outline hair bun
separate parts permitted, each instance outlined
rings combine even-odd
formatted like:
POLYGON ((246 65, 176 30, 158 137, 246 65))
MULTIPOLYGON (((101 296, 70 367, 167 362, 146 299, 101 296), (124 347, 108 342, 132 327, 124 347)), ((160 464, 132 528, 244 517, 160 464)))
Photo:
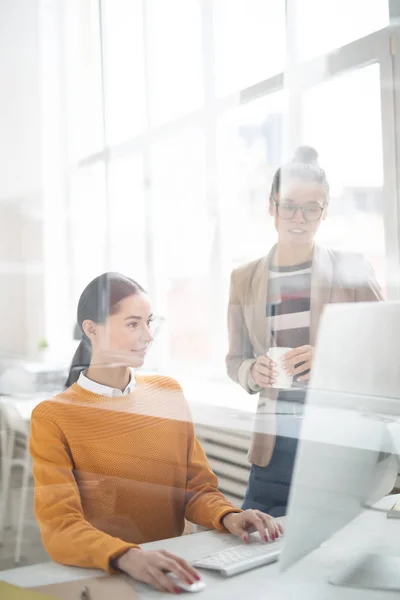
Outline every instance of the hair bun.
POLYGON ((299 146, 295 151, 294 156, 292 162, 296 163, 313 164, 318 164, 318 154, 316 150, 312 147, 308 146, 299 146))

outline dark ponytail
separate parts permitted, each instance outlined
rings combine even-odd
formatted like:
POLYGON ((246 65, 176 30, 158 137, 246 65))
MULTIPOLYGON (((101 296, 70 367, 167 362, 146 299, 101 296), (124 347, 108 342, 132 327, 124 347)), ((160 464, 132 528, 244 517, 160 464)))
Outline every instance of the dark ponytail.
POLYGON ((82 293, 78 303, 77 316, 77 321, 81 331, 82 339, 73 357, 68 377, 65 385, 68 387, 77 381, 81 372, 89 367, 91 359, 91 344, 89 339, 84 332, 82 326, 84 321, 90 320, 96 323, 104 323, 108 316, 115 314, 118 309, 118 304, 123 300, 128 297, 145 291, 136 281, 121 274, 113 272, 103 274, 91 281, 82 293))
POLYGON ((298 146, 291 161, 278 169, 275 174, 272 183, 269 201, 271 205, 275 201, 276 196, 280 194, 282 184, 292 180, 298 180, 306 182, 314 182, 319 184, 324 188, 328 201, 329 195, 329 184, 327 180, 326 174, 319 164, 317 151, 313 148, 308 146, 298 146))

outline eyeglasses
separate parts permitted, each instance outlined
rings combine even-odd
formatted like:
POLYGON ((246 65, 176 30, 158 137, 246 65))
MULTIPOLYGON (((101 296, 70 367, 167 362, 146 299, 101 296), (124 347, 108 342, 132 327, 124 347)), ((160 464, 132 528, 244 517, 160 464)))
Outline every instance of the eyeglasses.
POLYGON ((300 210, 305 221, 318 221, 321 217, 325 208, 326 204, 322 205, 299 206, 297 205, 285 203, 275 202, 277 213, 279 217, 286 220, 290 220, 294 218, 298 210, 300 210))
POLYGON ((154 315, 151 320, 149 324, 149 328, 153 337, 153 338, 159 333, 162 326, 165 321, 165 317, 159 316, 154 315))
POLYGON ((136 331, 140 330, 141 332, 145 331, 148 332, 149 330, 153 339, 157 336, 160 331, 165 320, 164 317, 153 315, 150 319, 146 321, 140 320, 130 323, 136 331))

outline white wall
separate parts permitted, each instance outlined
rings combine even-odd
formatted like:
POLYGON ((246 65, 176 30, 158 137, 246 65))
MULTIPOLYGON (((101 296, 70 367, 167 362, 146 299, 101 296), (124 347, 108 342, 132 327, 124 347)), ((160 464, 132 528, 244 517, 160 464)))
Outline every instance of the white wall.
POLYGON ((38 143, 40 136, 40 98, 39 23, 39 0, 0 0, 0 83, 2 91, 0 95, 0 164, 6 167, 0 179, 0 198, 28 195, 40 189, 40 147, 38 143))
POLYGON ((44 286, 43 263, 43 235, 41 189, 41 86, 40 53, 40 0, 0 0, 0 221, 0 337, 0 357, 21 356, 34 353, 39 339, 44 333, 44 286))

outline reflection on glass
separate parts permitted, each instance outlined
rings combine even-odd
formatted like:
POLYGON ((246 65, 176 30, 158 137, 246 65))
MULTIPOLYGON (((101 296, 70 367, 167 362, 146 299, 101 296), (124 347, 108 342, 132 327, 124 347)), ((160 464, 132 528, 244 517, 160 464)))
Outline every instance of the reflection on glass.
POLYGON ((146 242, 146 221, 143 179, 143 163, 141 154, 137 154, 113 160, 109 165, 109 188, 110 194, 109 217, 109 226, 111 261, 109 268, 114 271, 118 271, 137 280, 142 286, 147 287, 146 242))
POLYGON ((214 5, 215 35, 216 69, 216 82, 218 95, 225 95, 254 84, 284 70, 286 38, 285 23, 285 0, 268 1, 264 0, 215 0, 214 5))
POLYGON ((388 0, 333 0, 298 0, 297 4, 296 19, 297 51, 299 60, 306 60, 338 48, 384 27, 389 24, 389 4, 388 0))
POLYGON ((103 0, 103 27, 106 127, 107 141, 111 144, 116 144, 124 141, 143 131, 146 124, 144 54, 142 0, 103 0))
POLYGON ((164 278, 167 289, 168 304, 166 309, 169 331, 169 357, 175 366, 184 363, 198 364, 209 361, 212 350, 213 332, 209 330, 212 322, 212 252, 215 232, 215 228, 210 220, 206 193, 205 142, 203 133, 200 129, 193 127, 179 134, 160 140, 153 146, 152 153, 154 213, 152 233, 156 247, 156 253, 159 259, 157 277, 164 278))
POLYGON ((99 11, 97 0, 70 0, 66 3, 65 56, 65 66, 67 97, 68 123, 68 147, 71 160, 75 161, 83 157, 101 150, 103 143, 101 67, 99 11))
POLYGON ((71 179, 70 233, 71 237, 72 256, 73 290, 74 302, 77 302, 85 286, 95 277, 105 271, 105 266, 107 231, 107 220, 105 190, 105 171, 103 162, 81 169, 74 173, 71 179))
POLYGON ((152 187, 155 206, 155 218, 157 225, 157 232, 167 271, 169 277, 174 278, 205 274, 207 246, 203 236, 208 234, 208 211, 206 194, 205 141, 203 132, 199 128, 193 127, 173 136, 164 138, 154 143, 152 151, 152 162, 153 176, 152 187))
POLYGON ((350 251, 363 252, 372 262, 382 285, 385 284, 383 206, 383 168, 380 87, 380 74, 378 65, 373 65, 337 78, 314 88, 305 93, 303 101, 303 138, 305 143, 313 146, 317 149, 321 166, 325 169, 331 188, 331 197, 327 221, 323 223, 319 233, 320 240, 330 246, 350 251))
POLYGON ((218 123, 217 136, 218 178, 218 194, 221 210, 221 220, 223 228, 224 249, 231 259, 231 268, 263 255, 272 244, 275 234, 272 221, 268 217, 268 197, 273 175, 276 169, 282 162, 283 128, 287 107, 285 92, 281 91, 239 107, 223 116, 218 123))
POLYGON ((202 58, 201 41, 201 23, 200 0, 146 0, 146 20, 148 40, 148 55, 150 98, 150 111, 152 123, 156 125, 172 120, 200 107, 203 101, 202 58))

